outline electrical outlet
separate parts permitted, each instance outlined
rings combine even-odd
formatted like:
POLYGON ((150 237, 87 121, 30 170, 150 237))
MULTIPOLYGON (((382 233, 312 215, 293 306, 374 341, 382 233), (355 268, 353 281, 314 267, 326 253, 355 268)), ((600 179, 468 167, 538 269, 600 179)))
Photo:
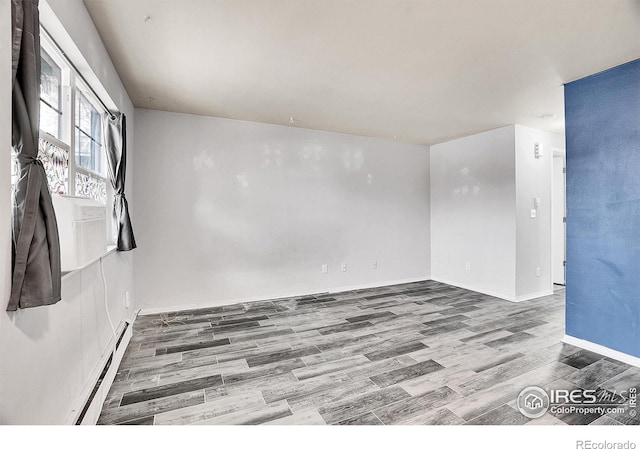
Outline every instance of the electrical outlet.
POLYGON ((377 261, 373 261, 372 268, 374 270, 376 270, 378 266, 378 265, 377 261))
POLYGON ((129 291, 125 291, 124 296, 124 306, 125 308, 129 308, 131 305, 130 295, 129 291))
POLYGON ((470 271, 471 269, 471 267, 470 262, 466 262, 465 265, 465 271, 470 271))
POLYGON ((322 268, 322 273, 324 274, 328 273, 328 266, 327 264, 323 264, 321 270, 322 268))
POLYGON ((347 265, 346 263, 342 263, 341 268, 342 272, 346 272, 347 270, 347 265))
POLYGON ((541 271, 540 267, 537 267, 535 273, 536 271, 536 276, 539 277, 541 276, 541 271))

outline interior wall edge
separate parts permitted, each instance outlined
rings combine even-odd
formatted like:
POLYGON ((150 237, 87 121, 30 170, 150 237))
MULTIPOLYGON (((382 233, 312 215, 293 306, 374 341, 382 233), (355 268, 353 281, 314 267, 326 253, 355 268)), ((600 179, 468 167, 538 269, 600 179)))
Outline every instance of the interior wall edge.
POLYGON ((478 288, 477 286, 468 284, 462 283, 437 276, 432 276, 431 280, 453 286, 476 292, 512 302, 517 302, 522 301, 514 296, 510 295, 506 295, 502 293, 482 288, 478 288))
MULTIPOLYGON (((10 314, 0 313, 0 379, 0 424, 62 424, 68 421, 89 388, 93 388, 95 373, 104 366, 104 355, 108 354, 113 335, 104 310, 107 306, 115 327, 125 320, 134 318, 135 296, 130 309, 125 308, 123 297, 126 290, 133 292, 133 253, 116 253, 104 257, 103 264, 108 289, 106 302, 100 265, 93 264, 62 280, 62 301, 52 306, 22 309, 10 314)), ((116 106, 130 117, 128 139, 130 149, 133 136, 133 106, 105 50, 81 0, 42 0, 41 7, 45 10, 50 6, 63 32, 68 33, 66 41, 73 44, 94 73, 95 77, 116 106)), ((11 279, 10 247, 11 243, 10 214, 2 214, 0 252, 0 284, 3 303, 7 302, 11 279)), ((2 141, 10 145, 11 108, 3 108, 0 113, 2 141)), ((2 62, 1 81, 5 80, 4 75, 11 73, 10 46, 1 46, 0 51, 2 62)), ((0 27, 2 33, 7 32, 6 42, 10 41, 10 2, 0 2, 1 19, 7 21, 7 26, 0 27)), ((0 156, 0 170, 8 175, 0 178, 9 182, 10 158, 8 150, 0 156)), ((11 84, 9 75, 2 84, 2 104, 10 104, 11 84)), ((9 187, 0 191, 0 208, 10 210, 9 187)), ((127 184, 132 182, 133 154, 130 150, 127 171, 128 175, 127 184)))
POLYGON ((452 285, 462 285, 471 290, 484 292, 503 299, 516 299, 516 247, 515 240, 516 232, 515 125, 512 124, 430 146, 430 223, 431 275, 434 280, 441 280, 452 285))

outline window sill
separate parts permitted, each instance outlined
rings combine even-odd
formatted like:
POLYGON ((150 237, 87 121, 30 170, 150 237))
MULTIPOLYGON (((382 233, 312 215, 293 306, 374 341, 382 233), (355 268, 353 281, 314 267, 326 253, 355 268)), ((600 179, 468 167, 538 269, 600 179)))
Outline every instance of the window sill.
POLYGON ((117 250, 116 245, 108 245, 104 253, 101 255, 91 260, 87 263, 82 266, 71 271, 62 272, 62 280, 68 279, 77 273, 87 268, 117 250))

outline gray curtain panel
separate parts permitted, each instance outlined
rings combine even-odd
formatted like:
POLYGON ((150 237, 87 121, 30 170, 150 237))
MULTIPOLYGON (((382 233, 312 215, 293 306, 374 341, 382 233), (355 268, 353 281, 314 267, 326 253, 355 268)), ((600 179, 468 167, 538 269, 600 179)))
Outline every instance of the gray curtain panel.
POLYGON ((25 308, 54 304, 61 300, 61 283, 60 250, 57 224, 43 164, 37 159, 38 153, 40 78, 40 48, 38 0, 12 0, 12 116, 12 146, 17 155, 20 171, 20 177, 17 183, 12 213, 13 218, 12 289, 7 311, 15 311, 18 307, 25 308))
POLYGON ((126 150, 126 119, 125 115, 119 112, 111 112, 112 116, 105 115, 103 119, 103 126, 105 131, 104 142, 108 165, 108 174, 114 190, 114 203, 113 214, 117 227, 117 249, 120 251, 129 251, 137 247, 134 236, 129 213, 128 206, 124 191, 125 185, 127 148, 126 150))

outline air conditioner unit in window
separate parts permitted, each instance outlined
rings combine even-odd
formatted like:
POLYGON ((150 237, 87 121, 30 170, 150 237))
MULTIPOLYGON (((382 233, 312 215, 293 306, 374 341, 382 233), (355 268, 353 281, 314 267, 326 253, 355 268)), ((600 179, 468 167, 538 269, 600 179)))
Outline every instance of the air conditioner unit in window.
POLYGON ((56 195, 52 195, 59 231, 61 251, 61 268, 63 272, 76 270, 86 265, 104 254, 106 250, 106 209, 104 205, 91 199, 56 195))

